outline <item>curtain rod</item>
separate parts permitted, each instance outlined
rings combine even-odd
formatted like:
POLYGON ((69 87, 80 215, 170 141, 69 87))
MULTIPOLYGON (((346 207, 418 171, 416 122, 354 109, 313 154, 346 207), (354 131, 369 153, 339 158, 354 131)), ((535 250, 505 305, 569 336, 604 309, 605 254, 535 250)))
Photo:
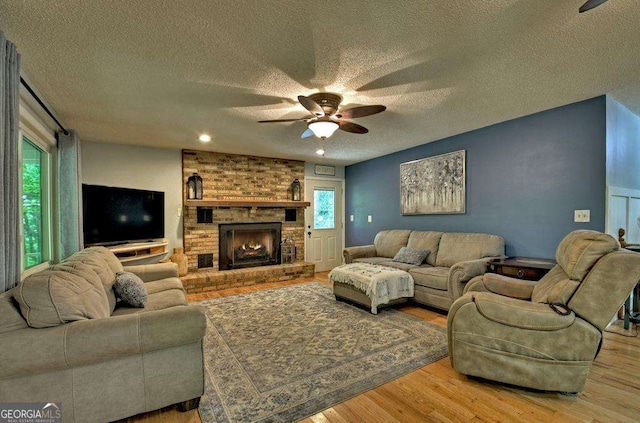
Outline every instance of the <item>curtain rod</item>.
POLYGON ((57 125, 63 131, 65 135, 69 135, 68 130, 62 126, 62 125, 56 118, 53 114, 36 94, 24 79, 20 76, 20 81, 22 84, 44 110, 53 120, 57 125))

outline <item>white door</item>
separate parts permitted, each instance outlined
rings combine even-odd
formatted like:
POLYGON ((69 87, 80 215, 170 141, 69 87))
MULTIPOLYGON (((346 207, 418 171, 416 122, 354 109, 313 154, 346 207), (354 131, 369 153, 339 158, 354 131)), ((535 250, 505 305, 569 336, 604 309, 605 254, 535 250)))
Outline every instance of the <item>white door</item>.
POLYGON ((640 191, 638 190, 609 186, 607 189, 607 209, 606 232, 618 239, 618 229, 624 229, 626 233, 624 237, 626 242, 636 244, 640 243, 640 191))
POLYGON ((323 180, 306 178, 305 192, 306 200, 312 204, 305 212, 305 251, 306 261, 315 264, 315 272, 330 270, 342 264, 343 226, 342 218, 343 214, 342 206, 343 190, 343 181, 323 180))

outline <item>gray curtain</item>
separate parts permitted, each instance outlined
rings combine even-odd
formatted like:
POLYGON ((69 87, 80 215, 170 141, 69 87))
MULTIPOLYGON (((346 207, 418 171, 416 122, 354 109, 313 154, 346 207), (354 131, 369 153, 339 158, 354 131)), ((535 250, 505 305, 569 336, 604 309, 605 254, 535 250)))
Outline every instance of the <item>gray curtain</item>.
POLYGON ((80 140, 75 130, 70 130, 68 136, 58 132, 58 231, 59 235, 58 260, 64 259, 83 248, 82 213, 81 171, 80 160, 80 140))
POLYGON ((19 97, 20 75, 20 57, 14 45, 5 38, 4 34, 0 30, 0 174, 1 178, 0 183, 0 294, 16 286, 19 281, 21 272, 21 256, 19 234, 20 223, 19 206, 19 180, 20 168, 18 158, 19 134, 19 97))

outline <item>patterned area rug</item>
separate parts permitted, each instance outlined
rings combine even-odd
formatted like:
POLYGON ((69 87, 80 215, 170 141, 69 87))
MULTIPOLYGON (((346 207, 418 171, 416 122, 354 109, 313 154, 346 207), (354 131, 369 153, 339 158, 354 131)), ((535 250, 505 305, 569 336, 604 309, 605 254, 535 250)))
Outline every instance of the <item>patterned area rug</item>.
POLYGON ((335 300, 331 290, 319 283, 310 283, 202 301, 208 317, 208 326, 205 338, 205 394, 202 398, 199 410, 203 422, 295 422, 442 358, 447 355, 446 333, 444 329, 394 309, 383 309, 378 315, 335 300))

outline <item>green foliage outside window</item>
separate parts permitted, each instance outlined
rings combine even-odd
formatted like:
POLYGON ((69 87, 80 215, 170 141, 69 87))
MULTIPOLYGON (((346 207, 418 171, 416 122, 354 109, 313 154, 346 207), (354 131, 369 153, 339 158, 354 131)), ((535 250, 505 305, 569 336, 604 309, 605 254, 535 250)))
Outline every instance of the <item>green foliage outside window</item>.
POLYGON ((23 221, 24 249, 25 260, 24 267, 29 268, 39 264, 43 262, 43 247, 42 196, 42 169, 41 156, 42 152, 36 147, 25 139, 23 142, 23 158, 22 175, 23 191, 22 199, 23 221))

